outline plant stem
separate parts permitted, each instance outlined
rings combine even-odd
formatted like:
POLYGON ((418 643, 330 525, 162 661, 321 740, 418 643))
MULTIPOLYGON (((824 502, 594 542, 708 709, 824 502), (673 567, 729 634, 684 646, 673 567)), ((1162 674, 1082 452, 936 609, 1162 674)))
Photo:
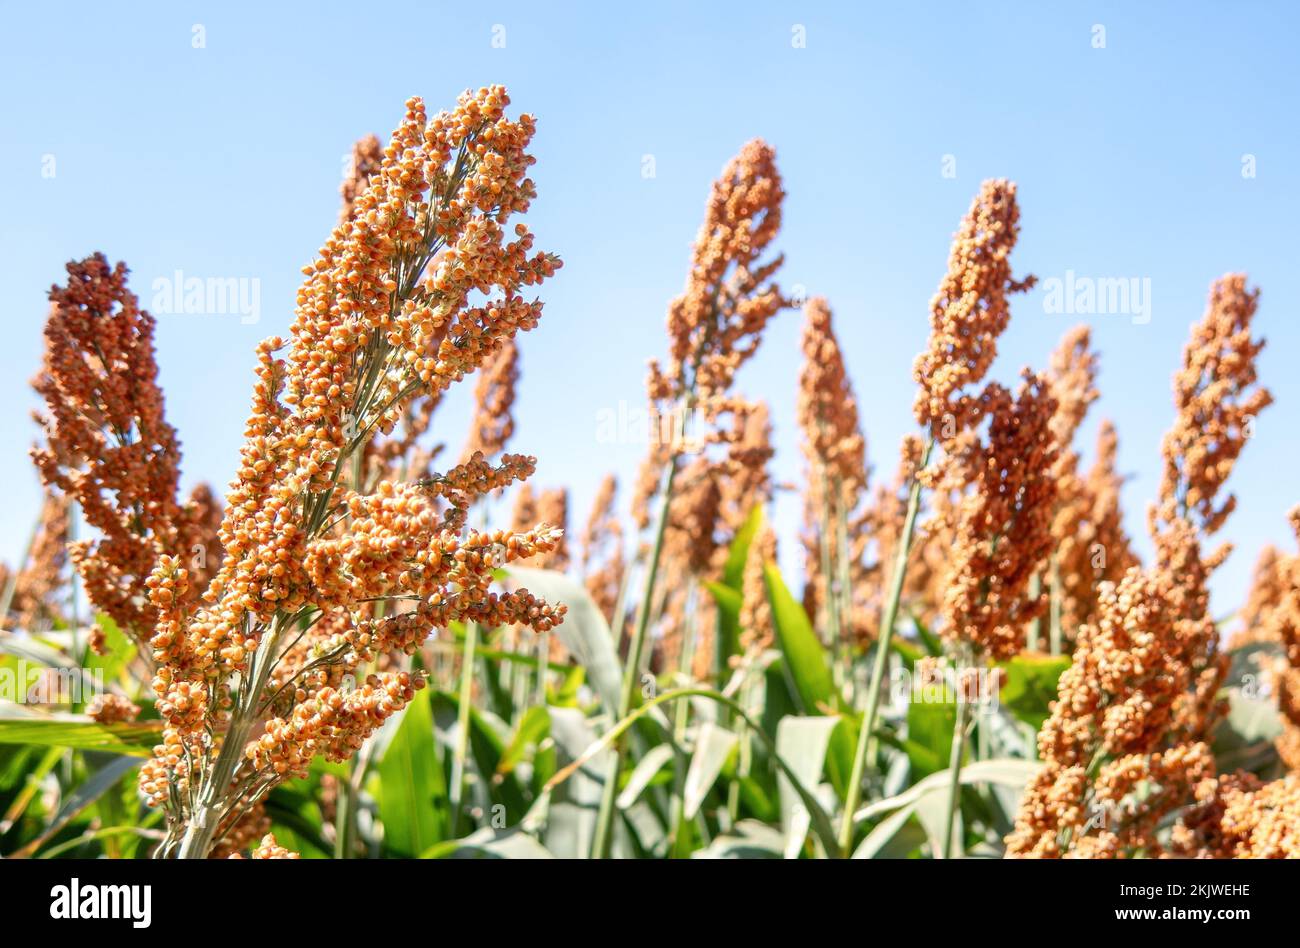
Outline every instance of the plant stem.
POLYGON ((910 549, 920 504, 921 485, 918 473, 927 466, 935 441, 932 435, 927 440, 917 471, 912 476, 903 530, 898 542, 888 596, 884 606, 876 644, 876 654, 868 689, 867 702, 854 756, 838 838, 841 854, 847 858, 852 845, 854 813, 861 798, 861 785, 868 755, 875 764, 876 751, 873 731, 877 721, 881 688, 888 659, 894 626, 899 608, 910 549))
POLYGON ((836 538, 838 569, 838 582, 841 599, 840 605, 842 650, 840 654, 842 665, 842 686, 846 683, 848 687, 850 705, 856 704, 857 686, 851 637, 853 633, 853 603, 850 567, 850 554, 847 525, 848 513, 841 504, 837 504, 836 527, 836 538))
POLYGON ((832 650, 834 675, 837 688, 843 687, 841 675, 843 641, 841 631, 839 594, 834 556, 832 552, 832 519, 827 480, 823 474, 820 478, 821 491, 823 495, 821 515, 820 542, 820 557, 823 586, 821 592, 824 602, 830 645, 832 650))
POLYGON ((21 573, 25 570, 30 559, 35 543, 40 531, 42 521, 39 515, 29 536, 22 558, 10 574, 0 597, 0 626, 7 626, 9 613, 21 573))
MULTIPOLYGON (((1026 647, 1028 651, 1035 652, 1039 651, 1041 646, 1041 616, 1035 616, 1028 626, 1026 647)), ((1042 578, 1040 573, 1036 572, 1030 577, 1029 588, 1029 598, 1036 602, 1041 594, 1042 578)))
MULTIPOLYGON (((652 602, 670 510, 670 505, 679 465, 679 455, 675 450, 668 459, 664 485, 660 499, 653 543, 647 567, 642 597, 638 605, 636 621, 626 660, 619 703, 615 720, 625 719, 630 712, 649 623, 652 602)), ((608 858, 612 844, 612 830, 618 779, 622 763, 624 750, 621 740, 612 749, 601 797, 592 849, 592 858, 608 858)))
POLYGON ((1049 631, 1050 641, 1050 651, 1052 655, 1060 655, 1062 648, 1062 586, 1058 559, 1053 554, 1050 570, 1050 605, 1049 609, 1050 621, 1049 631))
POLYGON ((205 859, 210 851, 235 770, 243 755, 249 732, 258 712, 270 671, 277 659, 277 651, 284 621, 283 616, 277 613, 268 631, 264 634, 248 669, 249 681, 233 714, 230 726, 223 739, 217 758, 200 791, 198 808, 190 816, 177 858, 205 859))
POLYGON ((547 688, 549 668, 550 638, 551 633, 538 633, 536 646, 537 668, 536 688, 534 696, 535 703, 539 706, 545 708, 547 703, 547 688))
POLYGON ((347 778, 342 778, 337 781, 338 792, 336 806, 334 859, 348 859, 352 857, 354 816, 356 805, 350 777, 351 769, 347 778))
MULTIPOLYGON (((672 818, 669 847, 669 854, 677 855, 676 849, 682 838, 685 823, 684 812, 684 788, 688 763, 682 755, 676 755, 674 767, 674 782, 672 804, 672 818)), ((679 669, 679 673, 687 683, 691 682, 695 647, 696 627, 695 623, 698 587, 692 578, 687 591, 687 604, 679 669)), ((674 741, 679 747, 684 745, 688 729, 690 705, 689 701, 681 701, 674 707, 674 741)))
POLYGON ((960 806, 960 775, 965 739, 966 720, 968 705, 961 692, 962 684, 959 677, 957 683, 956 699, 957 705, 950 753, 949 766, 951 777, 942 858, 947 859, 952 858, 953 840, 956 824, 956 816, 960 806))
POLYGON ((453 760, 451 795, 451 824, 453 836, 458 833, 464 798, 474 667, 478 636, 478 622, 467 622, 458 701, 458 721, 457 736, 453 760))

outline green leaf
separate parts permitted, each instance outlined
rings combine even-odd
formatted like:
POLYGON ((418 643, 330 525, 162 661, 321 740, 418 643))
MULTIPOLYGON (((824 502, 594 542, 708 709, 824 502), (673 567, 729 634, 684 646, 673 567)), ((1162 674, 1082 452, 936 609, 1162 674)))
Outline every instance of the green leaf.
POLYGON ((723 583, 738 593, 742 591, 744 570, 751 543, 762 523, 764 515, 762 505, 755 505, 748 514, 745 521, 737 532, 729 548, 727 560, 723 572, 723 583))
POLYGON ((466 858, 517 859, 551 859, 555 857, 539 841, 517 828, 498 830, 487 827, 460 839, 440 843, 423 852, 420 858, 427 859, 466 858))
POLYGON ((26 857, 36 852, 56 835, 79 814, 140 766, 140 762, 130 757, 117 757, 92 773, 63 804, 42 835, 12 854, 17 857, 26 857))
POLYGON ((687 770, 683 792, 685 820, 694 820, 729 757, 734 753, 740 742, 739 735, 706 721, 700 726, 693 755, 687 770))
POLYGON ((378 810, 384 829, 384 848, 396 855, 410 857, 418 855, 445 838, 449 817, 449 803, 444 774, 436 755, 431 708, 431 689, 421 690, 403 713, 403 718, 378 765, 378 810))
MULTIPOLYGON (((494 717, 471 707, 469 718, 469 754, 479 779, 485 782, 492 801, 505 806, 507 825, 513 825, 521 819, 528 807, 523 790, 515 774, 508 772, 497 772, 507 747, 500 731, 493 723, 494 717)), ((431 699, 438 738, 447 748, 454 748, 459 708, 457 695, 434 691, 431 699)))
POLYGON ((913 803, 895 811, 879 823, 859 845, 852 855, 853 859, 903 858, 927 841, 927 833, 914 819, 917 804, 913 803))
MULTIPOLYGON (((959 783, 964 786, 972 786, 984 783, 1021 791, 1043 766, 1040 762, 1009 758, 993 759, 966 763, 959 773, 959 783)), ((926 794, 939 793, 946 798, 951 782, 951 771, 946 769, 926 777, 898 795, 879 800, 859 809, 853 816, 856 822, 873 819, 902 808, 914 805, 926 794)))
POLYGON ((527 708, 510 742, 498 762, 496 773, 501 774, 511 773, 518 764, 525 760, 528 748, 540 744, 550 733, 550 714, 545 706, 535 705, 527 708))
POLYGON ((103 751, 134 757, 151 757, 154 747, 161 739, 161 722, 144 722, 113 724, 100 724, 87 717, 70 715, 56 715, 48 717, 0 717, 0 744, 29 745, 103 751))
POLYGON ((1223 771, 1243 769, 1267 779, 1280 775, 1281 765, 1274 741, 1282 733, 1283 723, 1280 713, 1272 701, 1246 696, 1239 689, 1233 688, 1224 692, 1229 702, 1229 712, 1216 726, 1213 736, 1213 749, 1219 768, 1223 771))
POLYGON ((711 595, 717 607, 717 626, 723 650, 723 665, 731 656, 740 654, 740 632, 739 619, 742 597, 740 592, 724 584, 713 581, 702 583, 711 595))
POLYGON ((557 636, 576 661, 586 669, 588 678, 609 714, 617 714, 622 682, 622 666, 617 653, 613 635, 604 616, 581 585, 559 572, 512 566, 508 570, 509 577, 518 588, 525 588, 554 604, 564 603, 568 610, 564 620, 550 634, 557 636))
POLYGON ((958 706, 954 700, 939 701, 914 699, 909 702, 907 713, 907 736, 904 747, 910 761, 913 782, 948 767, 958 706))
MULTIPOLYGON (((777 729, 775 746, 777 755, 783 760, 804 788, 815 788, 820 782, 832 735, 841 722, 837 717, 791 717, 782 720, 777 729)), ((785 855, 792 856, 801 849, 811 824, 810 817, 801 795, 796 794, 790 781, 783 772, 778 778, 782 824, 786 832, 785 855)))
POLYGON ((781 859, 785 839, 780 831, 757 820, 745 819, 738 822, 730 833, 718 836, 708 846, 693 853, 691 858, 704 859, 781 859))
MULTIPOLYGON (((915 644, 908 641, 896 633, 891 640, 890 649, 900 656, 904 666, 909 672, 913 671, 917 662, 926 657, 927 652, 915 644)), ((873 650, 879 645, 873 645, 873 650)))
MULTIPOLYGON (((944 838, 948 828, 947 823, 951 807, 951 787, 947 789, 934 790, 919 797, 913 805, 917 819, 923 828, 929 841, 933 858, 942 858, 945 849, 944 838)), ((953 844, 953 852, 956 858, 960 858, 964 853, 963 839, 964 829, 959 799, 952 830, 953 844)))
POLYGON ((635 767, 623 786, 617 799, 617 806, 622 810, 628 810, 633 806, 647 787, 661 774, 669 775, 665 768, 674 758, 674 747, 670 744, 665 743, 652 746, 638 761, 635 767))
POLYGON ((119 628, 112 618, 104 614, 99 614, 95 621, 103 633, 107 652, 102 656, 86 648, 85 666, 88 672, 101 671, 106 682, 116 680, 135 657, 137 649, 135 645, 119 628))
POLYGON ((1057 696, 1059 678, 1071 662, 1070 657, 1027 654, 1022 654, 1000 665, 1005 671, 1007 677, 1000 694, 1001 704, 1009 709, 1016 718, 1039 730, 1050 714, 1050 704, 1057 696))
POLYGON ((912 613, 912 621, 920 641, 931 657, 941 657, 943 653, 943 646, 939 639, 929 629, 919 614, 912 613))
POLYGON ((834 703, 834 687, 826 653, 817 638, 802 605, 790 594, 775 564, 764 564, 764 575, 778 640, 785 659, 785 665, 804 713, 815 714, 832 707, 834 703))

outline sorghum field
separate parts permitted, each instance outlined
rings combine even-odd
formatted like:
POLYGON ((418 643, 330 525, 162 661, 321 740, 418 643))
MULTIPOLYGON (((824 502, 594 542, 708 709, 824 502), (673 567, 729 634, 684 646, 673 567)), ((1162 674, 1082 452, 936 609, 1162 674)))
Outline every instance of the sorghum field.
POLYGON ((713 181, 698 180, 700 218, 680 221, 682 280, 644 380, 652 430, 636 480, 606 477, 590 509, 572 509, 566 487, 532 482, 547 432, 515 430, 521 347, 549 331, 548 288, 564 262, 529 216, 552 198, 530 152, 541 121, 496 84, 439 103, 412 97, 392 134, 357 140, 340 191, 337 226, 306 259, 289 332, 263 340, 228 376, 249 408, 234 481, 181 491, 185 460, 159 377, 154 320, 125 262, 87 248, 43 302, 6 298, 13 325, 44 320, 30 459, 45 492, 26 551, 1 574, 0 852, 9 858, 313 859, 492 857, 910 859, 1005 858, 1279 858, 1300 855, 1300 510, 1289 515, 1296 544, 1235 552, 1256 563, 1243 601, 1210 601, 1210 579, 1230 553, 1217 534, 1234 515, 1233 468, 1257 438, 1293 438, 1294 420, 1255 428, 1274 400, 1256 361, 1265 344, 1256 317, 1283 301, 1234 271, 1207 285, 1203 312, 1188 312, 1181 360, 1153 370, 1172 378, 1157 489, 1137 518, 1124 516, 1117 453, 1126 418, 1104 419, 1087 445, 1078 433, 1099 393, 1102 352, 1084 320, 1018 374, 994 358, 1023 321, 1016 307, 1037 280, 1017 264, 1017 238, 1034 227, 1033 198, 1010 179, 970 181, 927 309, 893 316, 928 324, 928 340, 911 365, 912 404, 866 404, 855 397, 855 355, 837 336, 836 300, 787 288, 782 227, 787 188, 777 147, 760 137, 741 143, 713 181), (741 389, 737 377, 777 320, 801 324, 799 375, 741 389), (773 476, 772 405, 795 403, 802 478, 790 485, 773 476), (866 430, 886 411, 904 418, 912 433, 868 462, 866 430), (469 432, 442 423, 444 396, 460 385, 473 393, 469 432), (802 528, 783 534, 770 512, 778 491, 801 497, 802 528))

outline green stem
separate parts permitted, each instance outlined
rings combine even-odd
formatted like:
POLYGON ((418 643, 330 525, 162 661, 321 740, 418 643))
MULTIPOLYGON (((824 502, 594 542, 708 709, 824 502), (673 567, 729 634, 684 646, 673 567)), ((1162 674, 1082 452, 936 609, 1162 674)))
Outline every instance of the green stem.
POLYGON ((842 663, 841 682, 848 684, 850 705, 856 704, 857 686, 854 670, 853 641, 853 601, 851 583, 850 560, 851 554, 848 541, 848 514, 842 503, 836 505, 836 538, 838 569, 838 582, 841 599, 840 605, 842 649, 839 657, 842 663))
POLYGON ((350 776, 350 768, 348 778, 341 778, 337 780, 338 794, 336 803, 334 859, 348 859, 352 857, 354 836, 352 830, 354 823, 353 817, 356 808, 350 776))
POLYGON ((821 572, 823 577, 823 587, 821 591, 824 601, 829 638, 834 659, 833 663, 837 686, 843 686, 840 679, 842 639, 836 569, 831 547, 832 543, 832 519, 827 480, 823 475, 820 479, 823 497, 821 514, 820 545, 821 572))
POLYGON ((190 816, 177 858, 205 859, 210 851, 235 770, 243 756, 249 732, 258 712, 270 671, 278 657, 276 653, 284 622, 283 617, 277 613, 268 631, 264 634, 248 670, 249 683, 235 711, 214 765, 200 789, 198 806, 190 816))
MULTIPOLYGON (((672 855, 686 855, 677 853, 677 847, 683 839, 685 825, 684 808, 684 788, 688 762, 683 754, 675 755, 671 829, 669 851, 672 855)), ((695 607, 698 588, 692 578, 687 593, 687 604, 679 669, 685 681, 690 682, 694 657, 695 635, 695 607)), ((677 703, 674 709, 674 741, 679 747, 684 745, 688 729, 690 704, 687 700, 677 703)))
MULTIPOLYGON (((669 458, 663 490, 660 499, 654 538, 646 573, 642 596, 638 605, 636 621, 626 660, 616 720, 625 719, 630 712, 645 643, 652 603, 670 511, 670 504, 679 465, 679 454, 674 451, 669 458)), ((601 797, 592 849, 592 858, 608 858, 612 844, 612 830, 618 779, 623 760, 624 746, 619 741, 612 749, 601 797)))
POLYGON ((42 518, 38 515, 37 519, 32 529, 21 560, 15 566, 9 577, 2 594, 0 594, 0 626, 8 626, 8 615, 15 594, 18 581, 21 574, 26 568, 31 558, 32 552, 41 527, 42 518))
MULTIPOLYGON (((1035 652, 1039 651, 1041 646, 1041 616, 1035 616, 1028 626, 1026 647, 1028 651, 1035 652)), ((1031 576, 1029 586, 1029 598, 1036 602, 1041 594, 1042 579, 1041 574, 1036 572, 1031 576)))
POLYGON ((949 767, 951 774, 942 858, 952 859, 953 841, 956 825, 956 818, 960 805, 960 775, 965 739, 966 720, 968 705, 960 692, 962 684, 959 679, 956 683, 958 689, 956 713, 950 751, 949 767))
POLYGON ((1050 570, 1050 624, 1049 628, 1050 644, 1050 651, 1053 656, 1060 655, 1062 650, 1062 586, 1058 559, 1053 554, 1050 570))
POLYGON ((774 742, 738 702, 708 688, 682 688, 658 694, 618 722, 570 763, 553 775, 542 788, 543 794, 549 794, 579 771, 597 755, 614 743, 642 717, 664 703, 692 697, 704 698, 730 710, 735 718, 757 736, 776 767, 784 776, 812 818, 812 829, 830 858, 836 858, 839 854, 834 844, 833 827, 817 799, 804 785, 800 777, 778 753, 774 742))
POLYGON ((454 835, 458 832, 466 787, 466 776, 474 666, 479 631, 478 622, 467 622, 458 701, 458 728, 453 760, 451 795, 451 824, 454 835))
POLYGON ((898 541, 888 597, 885 603, 876 644, 876 653, 869 685, 863 723, 858 736, 838 838, 841 856, 848 857, 852 845, 854 818, 861 796, 863 774, 868 756, 874 761, 876 756, 874 729, 878 718, 880 693, 891 645, 894 625, 897 618, 911 545, 920 504, 921 485, 918 473, 926 467, 935 442, 932 434, 927 440, 916 474, 912 477, 902 534, 898 541))
POLYGON ((537 705, 544 708, 547 703, 547 687, 549 668, 550 633, 538 633, 536 646, 537 672, 534 700, 537 705))

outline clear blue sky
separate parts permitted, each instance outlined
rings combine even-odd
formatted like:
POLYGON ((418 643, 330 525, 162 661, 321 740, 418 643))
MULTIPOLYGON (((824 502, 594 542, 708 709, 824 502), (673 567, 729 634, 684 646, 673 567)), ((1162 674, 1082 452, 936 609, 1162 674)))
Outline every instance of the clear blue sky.
MULTIPOLYGON (((1015 258, 1018 273, 1150 278, 1153 318, 1143 326, 1122 315, 1089 316, 1102 357, 1101 396, 1082 435, 1089 450, 1102 415, 1118 423, 1130 529, 1138 536, 1158 479, 1159 440, 1171 417, 1170 381, 1190 322, 1200 316, 1211 279, 1241 268, 1264 290, 1257 325, 1270 341, 1260 372, 1277 397, 1231 480, 1241 506, 1223 533, 1239 547, 1217 578, 1215 612, 1234 608, 1261 542, 1288 543, 1284 512, 1300 499, 1294 463, 1300 389, 1294 280, 1299 193, 1295 7, 1281 3, 659 3, 611 6, 521 3, 212 3, 120 4, 5 3, 0 41, 0 180, 9 181, 0 248, 7 341, 0 353, 0 472, 9 500, 0 506, 0 556, 12 563, 30 530, 39 490, 24 452, 34 436, 27 383, 39 361, 46 292, 67 259, 99 250, 127 262, 146 307, 154 278, 172 274, 261 280, 261 322, 245 326, 237 316, 159 315, 158 351, 169 416, 184 441, 184 481, 224 485, 233 473, 248 405, 254 343, 288 327, 299 272, 334 225, 343 157, 359 135, 390 132, 411 93, 441 109, 466 86, 506 83, 517 109, 538 115, 535 227, 539 246, 561 253, 566 267, 546 288, 543 324, 522 339, 523 373, 514 448, 540 457, 537 484, 572 484, 580 518, 602 473, 614 468, 627 486, 644 447, 597 444, 597 412, 642 404, 645 359, 663 352, 665 304, 680 288, 710 182, 743 141, 759 134, 775 144, 787 187, 784 281, 829 297, 856 386, 878 477, 892 474, 900 437, 910 429, 911 361, 925 342, 927 304, 944 270, 950 236, 983 177, 1008 176, 1020 184, 1023 234, 1015 258), (1256 178, 1242 178, 1244 154, 1255 155, 1256 178), (642 177, 644 155, 654 155, 656 177, 642 177), (944 155, 956 157, 956 177, 942 175, 944 155), (1105 26, 1105 49, 1094 48, 1094 24, 1105 26), (806 47, 792 46, 795 24, 805 27, 806 47), (193 48, 194 25, 203 25, 205 48, 193 48)), ((773 401, 780 480, 797 481, 800 469, 793 409, 800 316, 791 312, 774 324, 739 387, 773 401)), ((1009 382, 1024 363, 1039 366, 1075 318, 1045 313, 1040 289, 1017 299, 995 374, 1009 382)), ((469 385, 440 417, 439 434, 460 448, 469 385)), ((791 561, 798 501, 784 496, 777 511, 791 561)))

